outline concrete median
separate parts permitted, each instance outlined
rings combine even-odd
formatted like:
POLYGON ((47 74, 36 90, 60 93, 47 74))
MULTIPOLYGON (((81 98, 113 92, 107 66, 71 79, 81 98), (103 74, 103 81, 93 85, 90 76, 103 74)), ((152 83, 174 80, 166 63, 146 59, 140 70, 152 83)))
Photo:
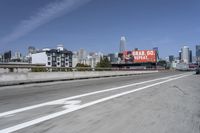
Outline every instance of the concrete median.
POLYGON ((85 71, 83 72, 49 72, 27 73, 4 73, 0 74, 0 86, 16 85, 21 84, 35 83, 46 82, 59 81, 72 80, 78 79, 97 78, 104 77, 121 76, 132 75, 141 74, 154 73, 159 71, 92 71, 94 72, 89 71, 85 71))

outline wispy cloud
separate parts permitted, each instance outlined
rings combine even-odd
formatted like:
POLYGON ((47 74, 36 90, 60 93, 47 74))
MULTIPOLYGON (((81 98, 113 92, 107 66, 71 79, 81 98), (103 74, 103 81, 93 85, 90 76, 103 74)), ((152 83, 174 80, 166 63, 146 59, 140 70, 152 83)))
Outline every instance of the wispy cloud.
POLYGON ((8 35, 3 38, 0 42, 0 44, 6 44, 10 42, 14 41, 22 37, 39 27, 57 18, 74 10, 92 0, 58 0, 55 2, 50 3, 44 7, 40 9, 33 15, 29 17, 30 18, 26 20, 22 20, 16 28, 8 35))

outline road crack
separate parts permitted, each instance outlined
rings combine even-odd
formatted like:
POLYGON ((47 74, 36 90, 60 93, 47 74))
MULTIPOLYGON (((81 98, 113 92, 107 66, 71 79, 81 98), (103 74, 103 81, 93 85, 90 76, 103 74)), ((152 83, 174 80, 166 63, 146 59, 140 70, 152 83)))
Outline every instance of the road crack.
POLYGON ((176 85, 172 86, 175 88, 184 95, 189 95, 179 87, 176 85))

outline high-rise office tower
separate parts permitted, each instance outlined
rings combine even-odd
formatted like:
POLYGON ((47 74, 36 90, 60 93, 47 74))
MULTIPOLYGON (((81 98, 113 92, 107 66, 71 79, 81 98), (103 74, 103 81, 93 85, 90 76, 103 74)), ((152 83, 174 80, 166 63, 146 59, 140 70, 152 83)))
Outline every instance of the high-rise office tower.
POLYGON ((171 55, 169 57, 169 61, 171 64, 174 60, 174 57, 175 56, 171 55))
POLYGON ((189 62, 192 63, 193 62, 192 55, 192 50, 189 50, 189 62))
POLYGON ((20 52, 15 52, 14 57, 16 59, 21 59, 22 55, 20 52))
POLYGON ((179 61, 182 61, 182 50, 180 50, 179 53, 179 61))
POLYGON ((5 52, 3 58, 4 56, 4 62, 10 62, 11 60, 12 54, 11 50, 7 52, 5 52))
POLYGON ((80 49, 78 53, 79 59, 84 60, 82 59, 86 59, 87 55, 87 54, 86 50, 82 49, 80 49))
POLYGON ((0 54, 0 62, 3 62, 3 55, 0 54))
POLYGON ((119 52, 122 53, 125 51, 126 39, 124 36, 122 36, 120 41, 120 45, 119 52))
POLYGON ((196 45, 196 58, 198 63, 200 63, 200 45, 196 45))
POLYGON ((86 50, 82 49, 81 48, 78 52, 78 55, 79 63, 84 64, 86 64, 87 52, 86 50))
POLYGON ((196 45, 196 56, 199 57, 200 57, 200 45, 196 45))
POLYGON ((156 55, 158 61, 159 59, 159 51, 158 47, 155 47, 152 49, 156 51, 156 55))
POLYGON ((190 60, 190 54, 189 47, 188 46, 184 46, 182 49, 182 61, 187 64, 189 64, 190 60))

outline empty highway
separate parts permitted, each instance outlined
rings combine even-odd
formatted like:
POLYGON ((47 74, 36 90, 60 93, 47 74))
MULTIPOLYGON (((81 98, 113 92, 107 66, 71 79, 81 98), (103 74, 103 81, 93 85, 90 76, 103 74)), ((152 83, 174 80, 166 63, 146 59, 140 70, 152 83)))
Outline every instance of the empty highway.
POLYGON ((9 133, 13 132, 22 133, 134 133, 200 133, 200 75, 196 75, 192 72, 159 72, 157 73, 117 77, 103 78, 80 80, 56 82, 24 85, 0 87, 0 133, 9 133))

